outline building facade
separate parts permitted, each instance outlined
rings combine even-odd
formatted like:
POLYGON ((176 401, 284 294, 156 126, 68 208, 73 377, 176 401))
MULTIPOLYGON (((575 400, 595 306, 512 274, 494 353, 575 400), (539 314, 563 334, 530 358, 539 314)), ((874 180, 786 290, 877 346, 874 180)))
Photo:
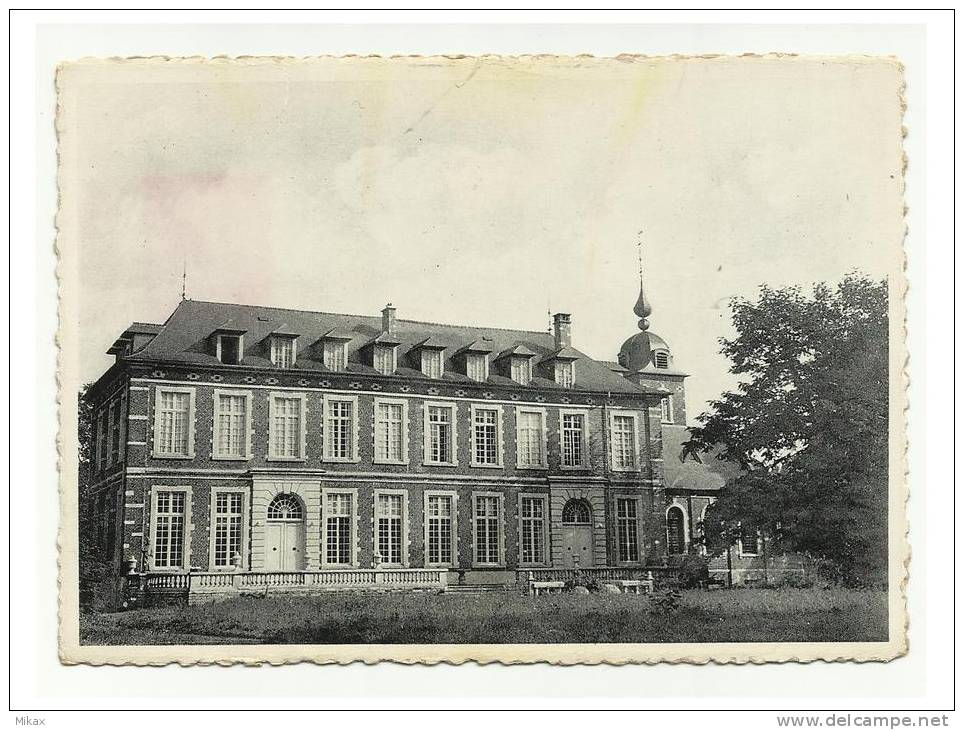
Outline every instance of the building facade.
POLYGON ((649 305, 642 292, 635 308, 641 331, 625 342, 617 362, 596 360, 573 347, 570 315, 556 314, 552 333, 445 325, 402 320, 390 304, 377 316, 344 315, 183 300, 164 324, 132 323, 109 349, 116 362, 86 393, 93 413, 88 509, 103 556, 122 574, 129 565, 146 574, 227 573, 311 573, 360 569, 445 569, 454 584, 514 583, 519 569, 654 566, 667 554, 687 552, 698 529, 692 498, 704 486, 667 488, 663 458, 665 434, 674 445, 685 427, 684 374, 675 369, 668 345, 648 330, 649 305))

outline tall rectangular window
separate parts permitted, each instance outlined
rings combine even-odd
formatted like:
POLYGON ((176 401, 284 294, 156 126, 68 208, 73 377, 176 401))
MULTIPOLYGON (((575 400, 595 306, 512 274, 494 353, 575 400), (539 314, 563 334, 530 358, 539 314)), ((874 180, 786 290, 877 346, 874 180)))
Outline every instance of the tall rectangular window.
POLYGON ((511 379, 518 384, 523 385, 528 385, 531 380, 531 364, 528 358, 522 357, 511 357, 510 369, 511 379))
POLYGON ((376 548, 381 558, 381 564, 394 565, 401 565, 403 561, 402 547, 403 533, 403 494, 378 494, 376 500, 376 548))
POLYGON ((546 562, 546 501, 544 497, 538 496, 521 496, 520 501, 520 562, 527 564, 541 564, 546 562))
POLYGON ((617 499, 617 538, 618 558, 620 562, 639 562, 638 523, 637 518, 637 504, 635 499, 617 499))
POLYGON ((276 367, 284 369, 292 367, 295 362, 295 340, 291 337, 271 337, 271 358, 272 364, 276 367))
POLYGON ((331 370, 340 372, 346 370, 347 360, 347 342, 328 340, 323 343, 323 362, 326 367, 331 370))
POLYGON ((153 563, 156 568, 179 568, 184 566, 185 531, 186 493, 182 491, 158 491, 156 495, 154 517, 155 529, 153 551, 153 563))
POLYGON ((474 463, 478 465, 496 465, 500 464, 499 451, 499 435, 498 430, 499 424, 498 409, 479 408, 474 410, 473 417, 474 463))
POLYGON ((674 421, 673 410, 673 395, 665 396, 661 401, 661 421, 664 423, 671 423, 674 421))
POLYGON ((351 565, 352 561, 351 536, 352 502, 353 498, 351 494, 338 493, 326 495, 325 514, 325 560, 327 564, 351 565))
POLYGON ((191 396, 189 392, 158 389, 157 394, 157 405, 155 441, 155 453, 164 456, 186 456, 190 454, 189 436, 191 416, 190 412, 191 404, 191 396))
POLYGON ((215 427, 214 452, 216 457, 242 459, 247 457, 247 444, 248 396, 240 393, 215 393, 215 427))
POLYGON ((635 444, 635 420, 632 416, 622 415, 614 415, 612 419, 612 440, 613 468, 621 470, 632 470, 636 468, 635 444))
POLYGON ((302 398, 296 397, 272 396, 272 409, 270 428, 270 457, 283 459, 288 458, 297 459, 302 457, 302 398))
POLYGON ((427 534, 426 539, 427 563, 435 565, 454 565, 453 534, 454 500, 452 496, 444 495, 428 495, 426 505, 427 534))
POLYGON ((426 452, 426 463, 440 463, 449 464, 455 461, 454 455, 453 432, 453 408, 449 406, 442 406, 428 405, 427 410, 427 418, 426 431, 427 435, 426 452))
POLYGON ((443 352, 439 350, 425 350, 423 349, 421 353, 421 368, 423 375, 432 378, 439 378, 442 376, 443 368, 442 360, 443 356, 443 352))
POLYGON ((497 565, 501 563, 501 548, 500 544, 501 514, 500 501, 497 496, 475 496, 475 558, 477 564, 490 565, 497 565))
POLYGON ((377 372, 384 375, 393 375, 396 369, 396 351, 394 346, 380 345, 375 345, 373 353, 373 365, 377 372))
POLYGON ((739 539, 740 553, 741 556, 757 556, 759 549, 759 536, 756 531, 748 530, 741 530, 739 539))
POLYGON ((517 418, 518 467, 541 467, 545 465, 544 452, 544 414, 540 411, 530 411, 518 409, 516 413, 517 418))
POLYGON ((229 567, 234 566, 234 555, 242 555, 242 535, 243 517, 242 513, 243 495, 237 492, 215 492, 215 499, 213 521, 213 538, 214 542, 213 557, 214 568, 229 567))
POLYGON ((120 453, 120 426, 121 412, 119 400, 111 403, 109 411, 109 419, 110 439, 109 444, 110 452, 108 460, 109 463, 115 463, 119 461, 120 453))
POLYGON ((585 414, 565 413, 561 417, 561 429, 562 463, 563 467, 576 467, 585 466, 584 440, 585 414))
POLYGON ((405 427, 404 421, 405 409, 403 403, 375 401, 375 456, 377 461, 401 463, 405 461, 404 435, 405 427))
POLYGON ((471 379, 477 382, 485 382, 488 377, 488 360, 486 354, 474 353, 466 353, 466 375, 471 379))
POLYGON ((329 399, 326 403, 326 416, 324 432, 324 450, 326 459, 335 460, 350 460, 354 458, 354 401, 329 399))
POLYGON ((575 366, 574 362, 556 362, 554 370, 555 380, 556 383, 566 388, 570 388, 574 387, 575 373, 575 366))

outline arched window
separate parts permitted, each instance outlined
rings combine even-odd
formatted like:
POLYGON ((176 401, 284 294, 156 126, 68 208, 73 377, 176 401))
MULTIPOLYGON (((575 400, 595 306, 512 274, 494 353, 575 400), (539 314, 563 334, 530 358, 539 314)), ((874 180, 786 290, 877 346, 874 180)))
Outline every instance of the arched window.
POLYGON ((681 554, 685 552, 685 539, 684 514, 682 509, 677 506, 671 506, 666 513, 667 549, 668 554, 681 554))
POLYGON ((591 511, 589 505, 583 500, 574 499, 567 502, 563 508, 562 523, 572 525, 587 525, 591 524, 591 511))
POLYGON ((661 369, 669 369, 669 353, 665 350, 658 350, 654 352, 654 363, 656 368, 661 369))
POLYGON ((272 500, 267 509, 267 520, 301 520, 303 517, 303 511, 301 503, 297 497, 291 494, 279 494, 272 500))

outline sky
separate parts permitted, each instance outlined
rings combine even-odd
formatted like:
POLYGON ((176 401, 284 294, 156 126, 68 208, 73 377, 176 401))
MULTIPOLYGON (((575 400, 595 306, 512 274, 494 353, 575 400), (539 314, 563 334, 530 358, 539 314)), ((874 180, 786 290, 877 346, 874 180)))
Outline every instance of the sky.
POLYGON ((727 303, 733 296, 753 297, 760 287, 834 282, 855 269, 879 278, 899 273, 902 230, 900 68, 893 61, 860 59, 740 58, 437 58, 84 62, 63 67, 59 76, 60 248, 67 253, 61 275, 76 283, 77 306, 64 314, 78 322, 80 381, 93 381, 112 363, 105 350, 132 321, 164 322, 179 302, 185 265, 188 298, 375 315, 390 301, 403 319, 537 330, 549 329, 549 311, 571 312, 573 345, 597 359, 614 359, 623 340, 637 332, 633 308, 638 292, 637 244, 642 241, 643 277, 652 306, 651 329, 669 342, 676 366, 686 372, 689 421, 734 383, 717 340, 731 334, 727 303))

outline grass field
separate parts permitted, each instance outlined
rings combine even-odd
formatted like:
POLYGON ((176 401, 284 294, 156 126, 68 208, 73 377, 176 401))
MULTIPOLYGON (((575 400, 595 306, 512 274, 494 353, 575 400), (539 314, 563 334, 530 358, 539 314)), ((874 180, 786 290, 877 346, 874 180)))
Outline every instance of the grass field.
POLYGON ((535 598, 518 594, 412 594, 330 593, 326 595, 230 599, 216 604, 139 610, 122 613, 81 615, 81 641, 82 645, 263 643, 267 644, 474 643, 533 643, 883 641, 887 639, 887 602, 885 591, 785 588, 769 590, 686 591, 676 610, 666 610, 645 596, 598 594, 562 594, 535 598))

